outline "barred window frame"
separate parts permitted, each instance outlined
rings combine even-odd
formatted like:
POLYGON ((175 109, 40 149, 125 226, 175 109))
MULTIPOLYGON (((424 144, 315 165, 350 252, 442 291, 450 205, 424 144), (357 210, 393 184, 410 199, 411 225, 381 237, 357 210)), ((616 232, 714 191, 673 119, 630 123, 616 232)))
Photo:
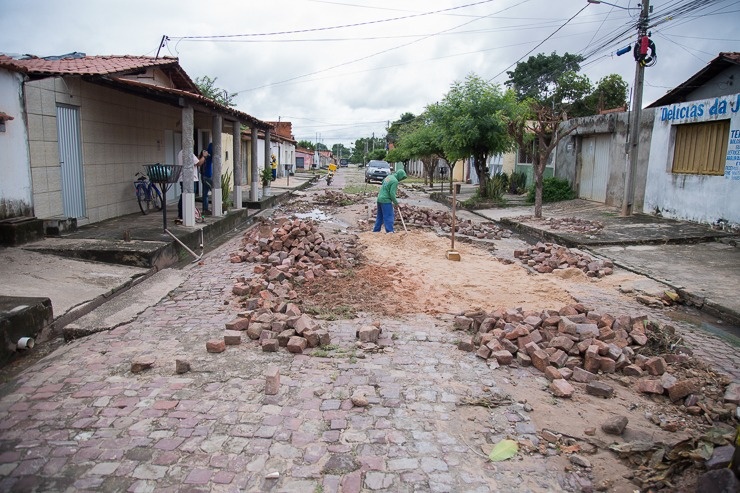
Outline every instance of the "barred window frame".
POLYGON ((675 125, 674 151, 671 166, 671 172, 675 174, 688 175, 721 176, 725 175, 725 165, 729 140, 730 124, 730 119, 722 119, 703 122, 695 122, 675 125))

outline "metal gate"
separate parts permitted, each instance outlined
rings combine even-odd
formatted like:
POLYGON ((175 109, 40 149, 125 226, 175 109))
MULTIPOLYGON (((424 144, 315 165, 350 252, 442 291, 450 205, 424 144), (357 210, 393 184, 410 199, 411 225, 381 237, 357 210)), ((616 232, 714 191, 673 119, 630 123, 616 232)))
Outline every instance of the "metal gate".
POLYGON ((81 218, 86 216, 85 192, 81 146, 79 108, 69 106, 57 105, 57 114, 58 143, 61 174, 61 187, 64 212, 64 217, 75 218, 81 218))
POLYGON ((609 163, 609 151, 611 139, 611 135, 606 134, 585 137, 582 142, 581 159, 581 173, 579 185, 579 197, 585 199, 605 203, 608 177, 609 163))

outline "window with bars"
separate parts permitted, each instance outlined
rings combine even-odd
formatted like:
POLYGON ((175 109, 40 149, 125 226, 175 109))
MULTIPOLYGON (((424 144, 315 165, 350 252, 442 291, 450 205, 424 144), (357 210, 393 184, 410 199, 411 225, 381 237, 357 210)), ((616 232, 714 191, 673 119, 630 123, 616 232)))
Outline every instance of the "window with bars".
POLYGON ((674 156, 672 168, 672 173, 683 174, 716 175, 724 176, 730 126, 730 119, 707 122, 678 125, 676 129, 674 156))
POLYGON ((524 146, 519 147, 518 150, 517 163, 522 164, 532 164, 533 162, 534 147, 534 143, 529 143, 524 146))

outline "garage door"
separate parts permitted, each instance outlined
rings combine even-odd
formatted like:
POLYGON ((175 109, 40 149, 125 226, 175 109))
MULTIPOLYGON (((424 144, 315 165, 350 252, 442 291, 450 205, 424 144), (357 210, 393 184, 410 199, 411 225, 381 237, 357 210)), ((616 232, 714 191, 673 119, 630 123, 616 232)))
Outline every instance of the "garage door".
POLYGON ((582 142, 581 161, 581 171, 579 189, 579 197, 581 198, 605 203, 609 164, 609 150, 611 138, 611 134, 604 134, 585 137, 582 142))

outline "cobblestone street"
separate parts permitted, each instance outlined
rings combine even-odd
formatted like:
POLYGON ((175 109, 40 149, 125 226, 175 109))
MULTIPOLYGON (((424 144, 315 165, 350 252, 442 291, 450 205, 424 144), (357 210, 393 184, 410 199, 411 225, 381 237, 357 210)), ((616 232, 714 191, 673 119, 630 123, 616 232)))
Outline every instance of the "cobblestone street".
MULTIPOLYGON (((7 384, 0 400, 1 433, 0 488, 4 491, 326 491, 557 491, 557 470, 547 463, 561 459, 530 458, 501 467, 489 463, 465 443, 473 417, 461 418, 457 404, 464 396, 497 390, 496 376, 472 354, 457 351, 447 324, 437 324, 431 317, 383 322, 384 336, 392 340, 392 353, 354 355, 355 330, 370 319, 336 322, 329 327, 335 344, 348 350, 348 358, 330 358, 261 352, 254 342, 230 348, 222 354, 207 354, 204 342, 222 334, 225 322, 234 317, 237 307, 223 304, 243 264, 229 264, 228 253, 239 240, 235 238, 209 255, 202 266, 189 266, 190 278, 167 299, 144 312, 135 322, 67 344, 7 384), (264 370, 269 364, 281 367, 281 390, 277 396, 264 396, 264 370), (136 356, 154 354, 156 365, 147 372, 132 375, 129 364, 136 356), (349 397, 355 390, 365 391, 369 407, 353 407, 349 397), (175 375, 175 357, 190 360, 192 373, 175 375), (279 472, 279 479, 265 479, 269 472, 279 472)), ((512 404, 512 410, 527 415, 521 404, 512 404)), ((503 412, 497 421, 509 431, 503 412)))

